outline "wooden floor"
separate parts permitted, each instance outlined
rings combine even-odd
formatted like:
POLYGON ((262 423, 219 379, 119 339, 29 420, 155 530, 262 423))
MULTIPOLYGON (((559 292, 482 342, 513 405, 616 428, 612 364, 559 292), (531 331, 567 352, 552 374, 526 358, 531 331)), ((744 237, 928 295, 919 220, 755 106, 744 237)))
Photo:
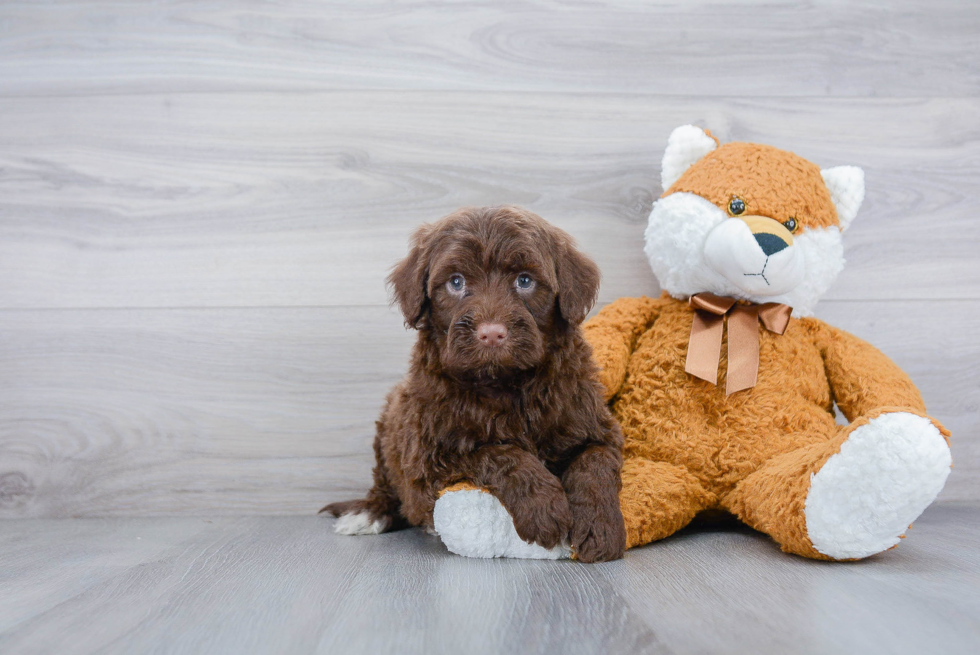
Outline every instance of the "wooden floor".
POLYGON ((455 655, 490 653, 737 653, 976 654, 980 636, 980 506, 937 506, 927 511, 898 548, 859 563, 822 563, 785 555, 763 535, 732 526, 691 529, 662 542, 629 552, 623 561, 597 565, 562 562, 466 559, 447 553, 437 538, 416 530, 371 537, 334 536, 327 518, 297 517, 11 520, 0 531, 0 653, 181 653, 444 653, 455 655))

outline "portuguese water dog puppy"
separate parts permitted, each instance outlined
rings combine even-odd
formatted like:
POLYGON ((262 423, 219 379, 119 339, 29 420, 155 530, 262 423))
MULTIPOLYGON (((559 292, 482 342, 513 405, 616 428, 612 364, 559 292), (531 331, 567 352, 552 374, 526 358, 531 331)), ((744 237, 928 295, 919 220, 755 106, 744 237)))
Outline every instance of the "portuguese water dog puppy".
POLYGON ((469 482, 494 494, 510 514, 519 537, 547 548, 567 543, 581 562, 613 560, 624 555, 625 531, 619 503, 622 436, 604 401, 598 372, 579 326, 596 300, 600 276, 596 264, 576 249, 570 236, 524 208, 505 206, 489 208, 465 208, 415 231, 408 256, 395 267, 388 280, 408 326, 419 331, 406 378, 391 391, 376 427, 374 482, 365 499, 329 504, 322 511, 340 518, 334 529, 345 534, 375 534, 414 525, 433 530, 433 508, 440 492, 454 483, 469 482))

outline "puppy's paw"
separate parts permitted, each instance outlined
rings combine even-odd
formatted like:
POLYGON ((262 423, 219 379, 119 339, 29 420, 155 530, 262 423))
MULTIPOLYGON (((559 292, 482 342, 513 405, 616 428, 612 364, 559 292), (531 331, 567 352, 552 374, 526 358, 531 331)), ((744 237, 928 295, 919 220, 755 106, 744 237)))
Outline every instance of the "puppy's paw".
POLYGON ((573 511, 575 518, 571 534, 571 544, 577 560, 588 563, 608 561, 622 558, 625 550, 626 535, 623 517, 617 502, 609 507, 601 508, 590 506, 586 508, 576 507, 573 511))
POLYGON ((334 525, 334 530, 337 534, 350 535, 358 535, 379 534, 385 532, 391 525, 391 517, 376 511, 364 500, 356 500, 334 503, 330 504, 321 509, 319 513, 326 513, 338 518, 334 525))
POLYGON ((567 541, 573 522, 571 510, 563 489, 558 484, 557 489, 545 489, 535 494, 519 500, 509 510, 514 519, 514 525, 518 535, 525 541, 536 543, 547 549, 551 549, 567 541))

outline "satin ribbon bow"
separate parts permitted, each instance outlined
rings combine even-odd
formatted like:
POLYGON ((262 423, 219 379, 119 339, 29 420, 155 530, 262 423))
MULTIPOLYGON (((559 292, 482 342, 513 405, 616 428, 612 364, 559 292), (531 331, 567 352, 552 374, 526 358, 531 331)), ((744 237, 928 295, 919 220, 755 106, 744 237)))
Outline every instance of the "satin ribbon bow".
POLYGON ((725 318, 728 317, 728 365, 726 395, 755 386, 757 381, 759 361, 759 342, 758 325, 760 321, 767 330, 782 335, 787 328, 792 310, 790 306, 777 303, 753 304, 738 304, 736 299, 707 293, 700 293, 690 297, 690 306, 696 309, 690 333, 685 372, 716 385, 725 318))

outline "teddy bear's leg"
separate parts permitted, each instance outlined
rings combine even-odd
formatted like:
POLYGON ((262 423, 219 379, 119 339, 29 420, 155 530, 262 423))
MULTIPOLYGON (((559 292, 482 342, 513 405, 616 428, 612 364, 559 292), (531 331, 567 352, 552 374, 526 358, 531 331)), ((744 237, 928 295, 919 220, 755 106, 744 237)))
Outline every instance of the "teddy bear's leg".
POLYGON ((666 537, 687 525, 698 512, 715 504, 716 496, 705 490, 697 479, 687 470, 681 466, 639 458, 629 458, 624 461, 622 472, 621 506, 627 533, 627 549, 666 537))
POLYGON ((563 544, 549 550, 537 544, 523 541, 517 533, 512 517, 496 497, 488 491, 470 484, 462 483, 445 489, 436 501, 433 513, 434 528, 448 549, 455 554, 469 557, 484 558, 502 557, 532 559, 562 559, 570 557, 572 551, 563 544))
POLYGON ((895 546, 911 524, 941 491, 952 464, 948 444, 930 419, 907 412, 893 412, 853 423, 828 441, 811 445, 775 458, 741 482, 734 491, 722 499, 722 504, 748 525, 773 537, 785 551, 817 559, 847 560, 864 558, 895 546))

